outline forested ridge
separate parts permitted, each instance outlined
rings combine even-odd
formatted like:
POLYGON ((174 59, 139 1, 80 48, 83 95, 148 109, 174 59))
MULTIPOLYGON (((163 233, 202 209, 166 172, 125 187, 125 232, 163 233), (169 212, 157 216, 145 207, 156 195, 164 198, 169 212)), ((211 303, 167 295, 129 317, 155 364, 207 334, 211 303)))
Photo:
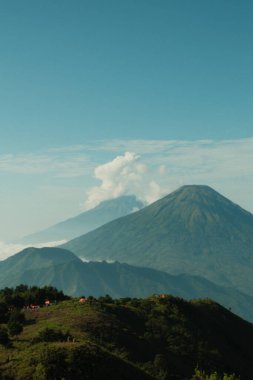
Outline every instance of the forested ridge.
POLYGON ((234 379, 240 375, 242 379, 252 379, 252 352, 253 328, 251 324, 243 320, 218 304, 207 299, 187 301, 168 295, 156 295, 143 299, 113 299, 109 296, 97 298, 91 297, 83 297, 83 302, 77 299, 66 297, 62 293, 51 287, 38 288, 21 285, 14 289, 6 288, 0 292, 1 308, 1 331, 0 366, 2 379, 113 379, 155 379, 159 380, 182 379, 234 379), (15 331, 10 328, 16 323, 20 328, 15 331), (224 373, 230 374, 226 378, 224 373))

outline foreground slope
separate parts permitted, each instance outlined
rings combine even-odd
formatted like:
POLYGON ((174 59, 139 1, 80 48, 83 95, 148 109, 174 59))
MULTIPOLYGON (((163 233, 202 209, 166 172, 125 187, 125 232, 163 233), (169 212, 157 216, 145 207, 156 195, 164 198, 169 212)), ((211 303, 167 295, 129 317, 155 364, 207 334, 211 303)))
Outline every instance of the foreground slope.
POLYGON ((40 309, 34 312, 27 310, 25 314, 28 322, 19 337, 14 338, 12 348, 0 348, 0 372, 9 379, 44 379, 53 378, 101 380, 113 379, 157 379, 161 380, 190 379, 197 365, 209 372, 241 374, 241 380, 251 380, 253 375, 252 354, 253 327, 214 302, 202 300, 189 302, 173 297, 159 298, 111 300, 108 296, 97 300, 91 299, 83 305, 76 300, 62 302, 55 306, 40 309), (45 333, 45 327, 54 331, 61 330, 66 336, 65 340, 45 333), (71 337, 70 342, 66 337, 71 337))
POLYGON ((29 248, 0 263, 0 288, 11 287, 21 284, 43 286, 48 285, 53 286, 61 290, 66 294, 74 296, 88 295, 99 296, 109 294, 113 297, 144 297, 154 294, 168 293, 177 296, 183 297, 188 299, 193 298, 208 297, 233 310, 233 312, 248 320, 253 322, 253 298, 234 289, 219 286, 205 279, 198 276, 185 275, 171 275, 167 273, 148 268, 136 267, 121 263, 91 262, 87 263, 83 262, 72 253, 66 250, 55 248, 29 248))
POLYGON ((160 200, 134 214, 123 217, 69 242, 62 246, 82 257, 91 260, 116 260, 133 265, 144 266, 167 271, 171 273, 188 273, 202 276, 221 285, 233 286, 253 296, 253 215, 232 202, 207 186, 184 186, 160 200))
POLYGON ((141 201, 137 200, 135 196, 123 196, 118 198, 101 202, 99 205, 74 217, 61 222, 46 229, 22 238, 20 242, 27 244, 39 243, 64 240, 69 240, 95 229, 104 224, 113 220, 131 213, 142 208, 144 206, 141 201))

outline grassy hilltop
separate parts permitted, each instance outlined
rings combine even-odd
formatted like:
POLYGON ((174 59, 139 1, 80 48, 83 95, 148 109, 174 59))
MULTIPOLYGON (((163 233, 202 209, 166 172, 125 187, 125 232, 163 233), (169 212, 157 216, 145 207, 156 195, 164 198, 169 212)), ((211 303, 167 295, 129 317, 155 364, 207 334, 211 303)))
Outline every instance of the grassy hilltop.
POLYGON ((189 302, 170 296, 164 298, 152 297, 144 299, 130 299, 112 300, 109 296, 97 299, 89 298, 87 302, 81 304, 77 299, 66 300, 52 306, 24 312, 26 320, 22 334, 13 337, 10 347, 0 346, 0 369, 3 379, 86 379, 93 380, 155 379, 159 380, 174 379, 191 379, 197 365, 210 373, 215 371, 240 374, 242 379, 251 379, 253 370, 252 361, 253 357, 252 353, 253 329, 252 325, 236 316, 221 306, 209 300, 198 300, 189 302))

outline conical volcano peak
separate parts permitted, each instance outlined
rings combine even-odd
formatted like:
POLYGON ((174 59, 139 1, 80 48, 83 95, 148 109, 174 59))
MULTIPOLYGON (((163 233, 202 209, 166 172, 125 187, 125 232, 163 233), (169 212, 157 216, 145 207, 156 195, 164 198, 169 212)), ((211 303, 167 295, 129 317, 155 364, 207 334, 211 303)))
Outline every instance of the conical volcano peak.
POLYGON ((181 220, 185 226, 192 226, 196 223, 199 231, 200 224, 206 228, 206 222, 212 222, 212 229, 215 223, 217 230, 221 229, 223 222, 225 226, 232 224, 235 219, 240 220, 244 219, 244 223, 250 217, 250 224, 252 224, 252 214, 251 214, 216 191, 212 188, 206 185, 185 185, 158 201, 154 205, 159 213, 170 215, 169 219, 177 224, 181 220))
POLYGON ((213 188, 207 185, 200 185, 192 184, 190 185, 183 185, 176 190, 178 191, 182 190, 195 191, 207 191, 216 192, 213 188))
POLYGON ((172 193, 168 195, 168 197, 174 195, 175 195, 179 198, 186 199, 190 198, 195 199, 202 198, 200 199, 209 198, 213 198, 227 200, 227 199, 215 190, 209 186, 205 185, 184 185, 172 193))
POLYGON ((249 263, 253 263, 253 215, 231 201, 208 186, 198 185, 190 185, 182 187, 163 198, 137 212, 109 223, 90 233, 71 241, 64 247, 80 256, 92 260, 96 259, 117 260, 131 264, 165 270, 171 273, 189 273, 204 276, 215 282, 228 286, 236 286, 240 289, 253 294, 253 270, 249 271, 249 263), (245 273, 242 278, 238 273, 245 273))
POLYGON ((242 211, 247 212, 224 196, 219 193, 215 190, 209 186, 205 185, 184 185, 162 199, 156 202, 158 206, 160 202, 164 206, 167 202, 168 206, 170 204, 175 208, 179 209, 182 207, 187 208, 189 212, 194 208, 201 208, 202 211, 208 209, 211 211, 224 211, 224 209, 233 207, 242 211))
POLYGON ((184 185, 182 186, 176 190, 178 192, 193 193, 197 193, 214 194, 218 194, 218 192, 211 187, 207 185, 184 185))

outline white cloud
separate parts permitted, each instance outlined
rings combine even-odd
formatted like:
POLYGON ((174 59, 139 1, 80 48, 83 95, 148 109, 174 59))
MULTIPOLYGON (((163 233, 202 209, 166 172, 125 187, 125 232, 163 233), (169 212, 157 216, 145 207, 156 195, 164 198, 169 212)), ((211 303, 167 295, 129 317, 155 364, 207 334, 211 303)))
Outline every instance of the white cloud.
POLYGON ((83 194, 87 194, 86 207, 91 207, 104 200, 126 194, 135 194, 141 199, 149 203, 185 184, 207 184, 248 210, 253 211, 252 189, 253 185, 253 137, 244 139, 230 140, 197 140, 193 141, 181 140, 108 140, 89 141, 84 144, 48 149, 43 151, 20 154, 0 154, 0 177, 1 181, 0 200, 2 213, 0 217, 1 239, 4 240, 14 236, 26 235, 37 229, 38 230, 54 223, 61 219, 80 212, 83 206, 83 194))
POLYGON ((249 210, 253 211, 253 200, 251 194, 253 183, 253 137, 235 140, 197 140, 193 141, 179 140, 113 140, 98 146, 98 151, 102 149, 117 153, 123 150, 137 152, 129 155, 130 160, 125 156, 120 155, 109 163, 97 167, 95 177, 101 181, 101 185, 93 188, 88 192, 88 200, 86 205, 90 207, 102 200, 129 193, 134 193, 140 198, 149 203, 163 195, 185 184, 205 184, 209 185, 249 210), (143 165, 142 174, 134 168, 138 162, 143 165), (124 170, 129 171, 124 178, 124 170), (123 168, 125 164, 127 169, 123 168))
POLYGON ((46 247, 52 247, 60 245, 65 243, 66 241, 67 240, 62 240, 60 241, 55 241, 51 242, 34 244, 30 245, 26 244, 11 244, 0 241, 0 261, 5 259, 21 251, 26 248, 31 247, 31 246, 39 248, 46 247))
POLYGON ((108 163, 100 165, 95 168, 95 178, 101 181, 101 185, 93 187, 87 192, 88 198, 85 204, 86 209, 94 207, 104 200, 116 198, 123 195, 130 194, 134 194, 140 199, 148 203, 150 203, 159 198, 162 194, 159 184, 152 179, 152 174, 147 166, 141 162, 140 156, 131 152, 126 152, 124 155, 118 156, 108 163))

